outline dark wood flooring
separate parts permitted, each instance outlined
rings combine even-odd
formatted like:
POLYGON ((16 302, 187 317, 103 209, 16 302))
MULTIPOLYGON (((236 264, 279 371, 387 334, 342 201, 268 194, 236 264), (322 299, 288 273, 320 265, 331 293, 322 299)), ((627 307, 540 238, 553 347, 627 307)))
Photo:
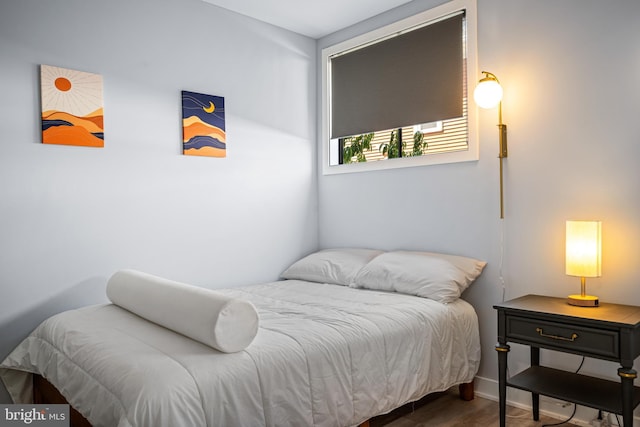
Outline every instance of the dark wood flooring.
MULTIPOLYGON (((472 401, 461 401, 456 387, 446 392, 428 396, 414 405, 407 405, 389 414, 374 418, 370 423, 370 427, 490 427, 499 426, 499 407, 497 402, 476 396, 472 401)), ((530 411, 513 407, 507 407, 507 427, 541 427, 547 424, 555 424, 562 421, 541 415, 540 421, 534 421, 530 411)), ((561 426, 574 426, 575 424, 565 424, 561 426)))

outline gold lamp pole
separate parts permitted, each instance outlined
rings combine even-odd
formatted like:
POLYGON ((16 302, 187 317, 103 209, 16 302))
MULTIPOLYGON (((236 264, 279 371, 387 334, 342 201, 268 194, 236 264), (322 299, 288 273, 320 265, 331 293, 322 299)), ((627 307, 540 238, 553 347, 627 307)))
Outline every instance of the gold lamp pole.
POLYGON ((504 218, 503 173, 503 164, 502 159, 508 157, 507 142, 507 126, 502 121, 502 103, 501 103, 503 92, 502 88, 496 76, 490 72, 482 71, 484 77, 479 82, 474 91, 474 99, 479 107, 487 109, 498 106, 499 149, 500 181, 500 219, 504 218))

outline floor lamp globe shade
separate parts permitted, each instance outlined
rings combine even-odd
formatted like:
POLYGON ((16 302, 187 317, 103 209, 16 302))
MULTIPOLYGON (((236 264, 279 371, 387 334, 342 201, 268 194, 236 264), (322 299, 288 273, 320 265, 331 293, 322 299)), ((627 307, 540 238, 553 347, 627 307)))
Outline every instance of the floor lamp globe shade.
POLYGON ((476 86, 474 93, 474 100, 479 107, 486 109, 494 108, 499 104, 502 99, 503 94, 503 90, 500 84, 496 80, 484 79, 476 86))

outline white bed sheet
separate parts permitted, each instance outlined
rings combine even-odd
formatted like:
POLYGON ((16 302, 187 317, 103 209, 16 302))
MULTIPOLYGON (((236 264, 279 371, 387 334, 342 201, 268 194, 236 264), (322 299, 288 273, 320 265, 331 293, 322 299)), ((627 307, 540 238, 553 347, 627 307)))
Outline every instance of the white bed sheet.
POLYGON ((114 305, 92 306, 59 314, 45 321, 0 364, 0 375, 15 401, 27 403, 30 397, 30 372, 44 375, 95 427, 166 426, 352 426, 433 392, 471 381, 477 372, 480 359, 480 348, 477 315, 464 299, 445 304, 419 297, 293 280, 222 290, 231 296, 250 300, 260 314, 260 329, 253 343, 243 352, 226 354, 152 323, 114 305))

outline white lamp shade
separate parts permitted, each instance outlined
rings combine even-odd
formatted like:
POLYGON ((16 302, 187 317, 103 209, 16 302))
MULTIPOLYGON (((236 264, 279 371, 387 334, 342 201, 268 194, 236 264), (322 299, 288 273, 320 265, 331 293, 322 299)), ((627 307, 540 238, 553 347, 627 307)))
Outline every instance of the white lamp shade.
POLYGON ((476 87, 474 91, 474 100, 479 107, 487 109, 496 107, 501 100, 502 100, 503 90, 500 84, 496 80, 490 79, 483 79, 476 87))
POLYGON ((601 221, 566 221, 566 274, 571 276, 586 277, 601 277, 601 221))

